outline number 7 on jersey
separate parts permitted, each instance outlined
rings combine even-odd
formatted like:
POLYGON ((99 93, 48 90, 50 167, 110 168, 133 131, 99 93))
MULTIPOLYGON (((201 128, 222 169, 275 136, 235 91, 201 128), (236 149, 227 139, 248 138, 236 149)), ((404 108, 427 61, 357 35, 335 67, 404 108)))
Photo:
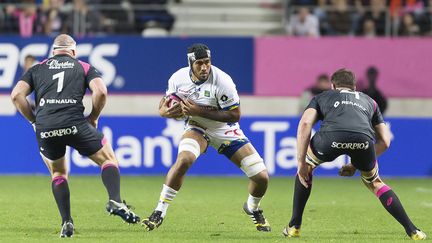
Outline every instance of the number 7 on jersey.
POLYGON ((63 88, 64 76, 65 71, 63 71, 53 75, 53 80, 57 79, 58 77, 58 83, 57 92, 61 92, 63 88))

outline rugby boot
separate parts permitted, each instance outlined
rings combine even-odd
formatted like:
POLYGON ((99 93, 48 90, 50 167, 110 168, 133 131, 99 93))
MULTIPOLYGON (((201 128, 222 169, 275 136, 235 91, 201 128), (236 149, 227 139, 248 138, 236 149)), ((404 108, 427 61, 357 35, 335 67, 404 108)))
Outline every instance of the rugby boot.
POLYGON ((248 215, 249 215, 255 225, 257 230, 259 231, 270 232, 271 230, 270 224, 269 224, 267 220, 264 216, 263 214, 263 210, 259 209, 251 212, 248 208, 247 203, 244 203, 243 208, 244 212, 248 215))
POLYGON ((159 227, 162 223, 164 218, 160 215, 162 215, 162 212, 157 210, 155 210, 150 216, 142 221, 142 225, 146 228, 147 231, 151 231, 159 227))
POLYGON ((417 230, 410 234, 410 238, 413 240, 425 240, 427 237, 425 233, 418 229, 417 230))
POLYGON ((131 209, 131 205, 127 205, 125 201, 121 202, 117 202, 113 200, 109 200, 109 201, 106 205, 106 209, 110 215, 115 215, 121 217, 126 223, 133 224, 137 223, 140 221, 140 217, 135 214, 131 209))
POLYGON ((282 232, 284 236, 291 238, 296 238, 300 237, 300 228, 296 228, 295 226, 290 227, 287 225, 283 230, 283 232, 282 232))
POLYGON ((73 222, 72 220, 68 220, 63 223, 60 233, 60 237, 63 238, 68 237, 72 237, 72 236, 74 232, 74 227, 73 222))

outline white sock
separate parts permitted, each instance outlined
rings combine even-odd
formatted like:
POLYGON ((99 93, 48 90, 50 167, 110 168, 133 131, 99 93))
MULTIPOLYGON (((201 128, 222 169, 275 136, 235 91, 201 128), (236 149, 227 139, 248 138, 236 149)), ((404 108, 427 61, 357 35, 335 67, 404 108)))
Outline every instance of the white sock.
POLYGON ((164 184, 162 190, 160 194, 160 198, 157 206, 155 210, 163 212, 161 216, 164 218, 166 214, 168 207, 176 195, 177 193, 177 191, 164 184))
POLYGON ((249 211, 257 211, 259 207, 261 199, 263 198, 261 197, 262 198, 256 197, 255 197, 249 194, 247 202, 247 204, 249 211))

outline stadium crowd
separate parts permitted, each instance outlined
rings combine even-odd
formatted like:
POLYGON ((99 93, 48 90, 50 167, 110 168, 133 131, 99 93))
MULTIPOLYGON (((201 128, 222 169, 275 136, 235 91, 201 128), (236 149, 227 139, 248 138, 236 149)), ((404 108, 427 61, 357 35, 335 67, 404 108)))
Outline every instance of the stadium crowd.
POLYGON ((23 37, 29 37, 35 35, 42 35, 55 36, 61 33, 70 33, 76 36, 90 36, 110 34, 138 34, 149 29, 159 29, 168 33, 172 28, 174 21, 174 17, 166 9, 167 0, 22 0, 18 1, 14 0, 2 0, 0 3, 0 33, 5 34, 19 34, 23 37))
MULTIPOLYGON (((24 37, 35 35, 44 35, 55 36, 61 33, 69 33, 75 36, 89 36, 112 34, 141 34, 146 36, 151 35, 169 35, 176 17, 168 11, 167 3, 174 2, 178 3, 182 0, 17 0, 1 0, 0 5, 0 34, 19 34, 24 37)), ((432 0, 287 0, 286 5, 286 19, 285 30, 288 35, 317 37, 322 36, 339 36, 343 35, 373 37, 380 36, 425 36, 432 35, 432 0)))
POLYGON ((426 36, 432 34, 432 0, 292 0, 287 9, 288 20, 285 27, 288 34, 296 36, 309 36, 313 37, 324 36, 335 36, 346 35, 372 37, 389 35, 396 36, 426 36))

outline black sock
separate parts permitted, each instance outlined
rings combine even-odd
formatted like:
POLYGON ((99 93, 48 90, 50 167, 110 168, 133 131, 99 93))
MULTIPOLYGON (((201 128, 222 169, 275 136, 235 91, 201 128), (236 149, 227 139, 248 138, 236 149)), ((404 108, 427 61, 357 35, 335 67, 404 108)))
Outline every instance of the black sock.
POLYGON ((296 226, 296 228, 300 228, 302 221, 302 217, 304 209, 311 192, 312 184, 312 174, 309 175, 310 179, 308 183, 309 187, 305 188, 301 183, 299 179, 298 175, 296 175, 294 191, 293 204, 293 210, 292 217, 289 223, 289 227, 296 226))
POLYGON ((105 165, 102 169, 101 175, 103 183, 106 188, 109 195, 109 199, 117 202, 121 202, 120 191, 120 176, 119 171, 117 167, 111 164, 105 165))
POLYGON ((386 186, 383 186, 382 188, 378 190, 377 194, 376 194, 379 199, 386 210, 404 227, 407 234, 409 235, 417 229, 411 221, 405 211, 401 203, 396 194, 392 191, 390 187, 386 186))
POLYGON ((62 220, 62 225, 65 221, 69 220, 73 220, 71 219, 70 206, 70 193, 67 180, 64 177, 60 176, 56 176, 52 181, 52 191, 58 207, 62 220))

